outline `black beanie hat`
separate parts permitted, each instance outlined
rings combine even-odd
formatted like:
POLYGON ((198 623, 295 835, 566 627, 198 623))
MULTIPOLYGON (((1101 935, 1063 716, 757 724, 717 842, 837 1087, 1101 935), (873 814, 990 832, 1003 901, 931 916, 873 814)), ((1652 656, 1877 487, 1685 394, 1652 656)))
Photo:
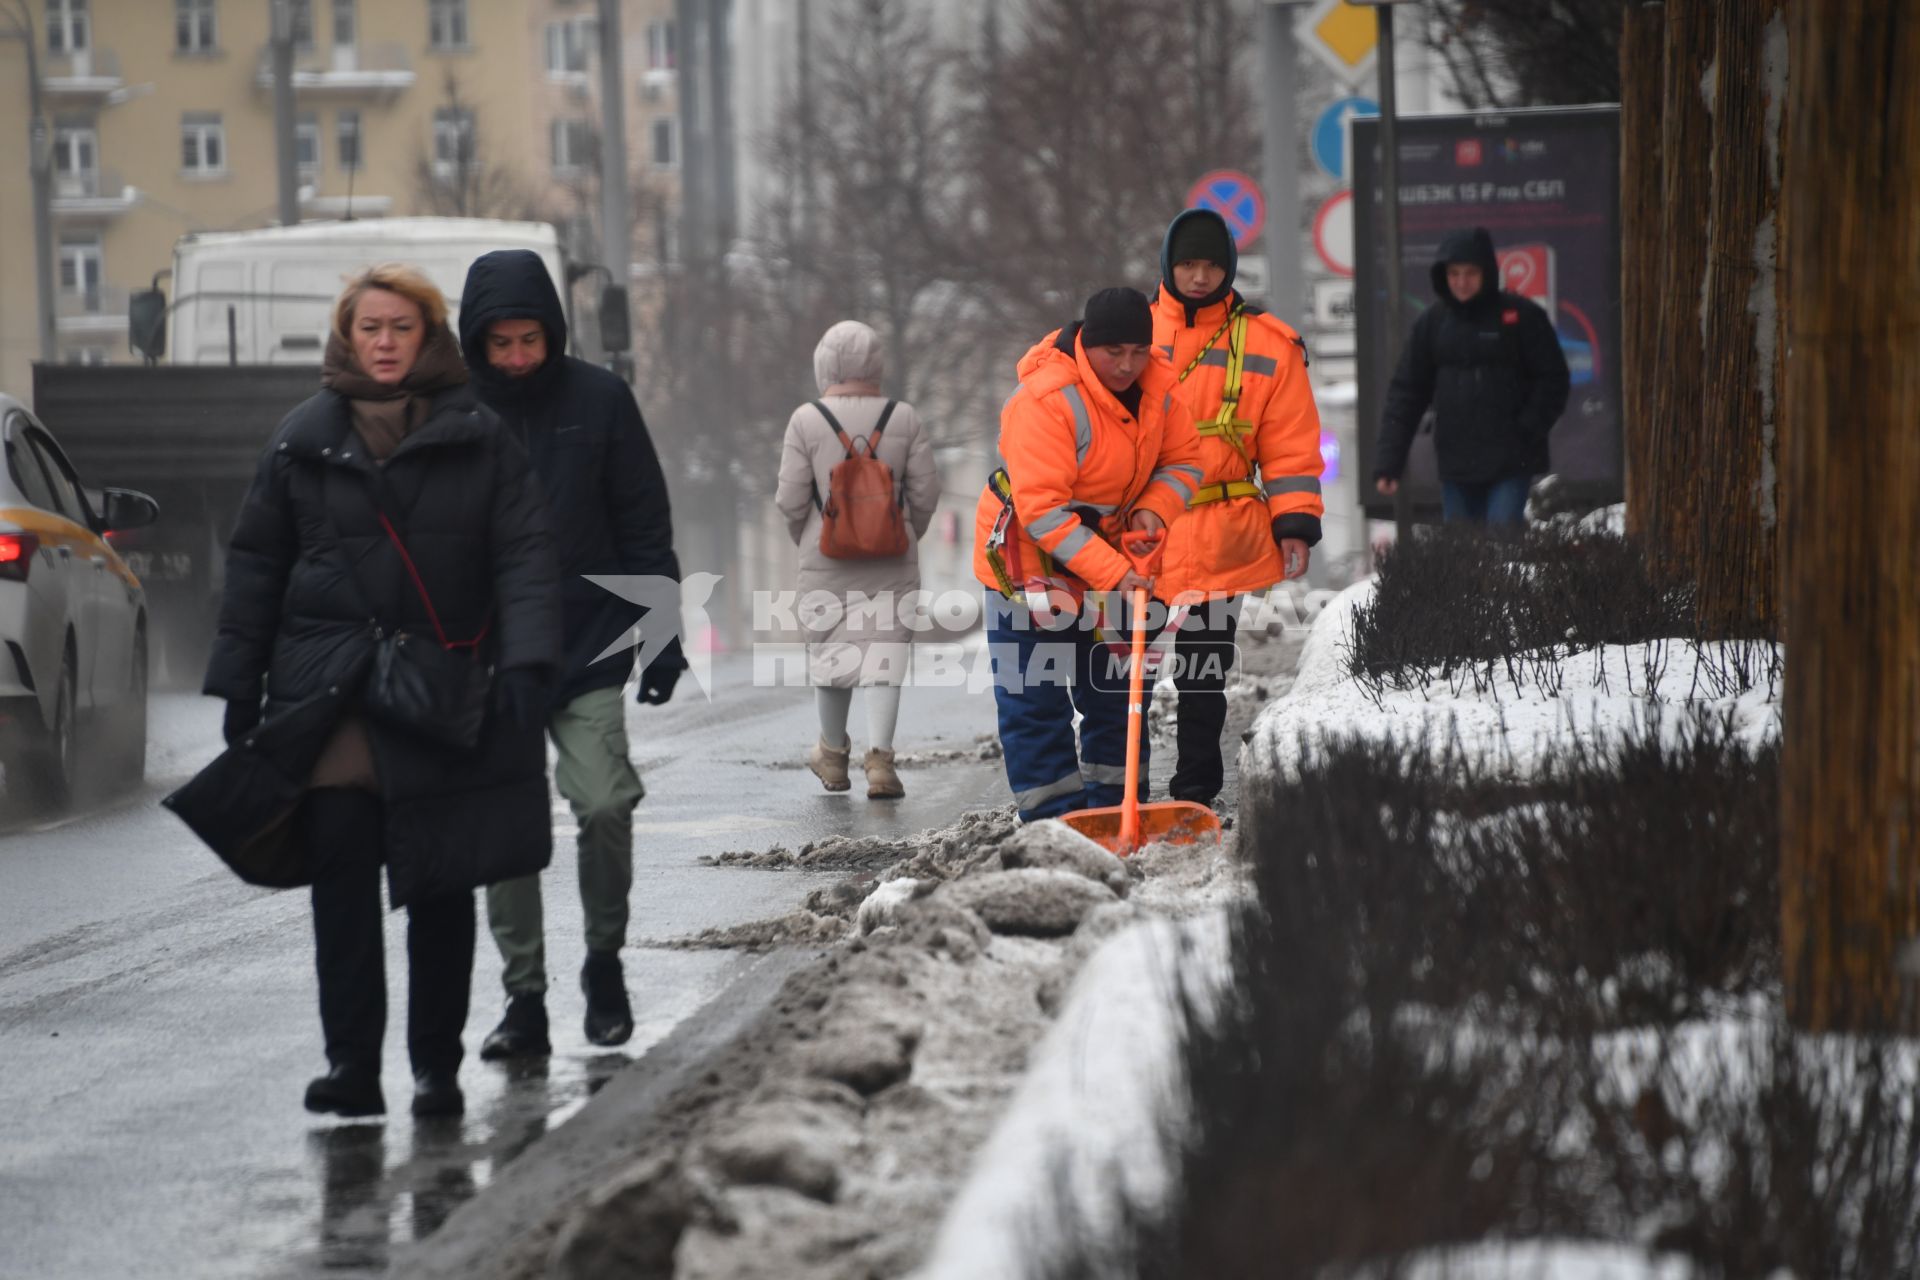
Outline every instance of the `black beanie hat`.
POLYGON ((1145 295, 1135 289, 1123 286, 1104 289, 1093 294, 1086 303, 1081 334, 1082 345, 1089 348, 1123 344, 1150 345, 1152 341, 1153 321, 1151 306, 1145 295))
POLYGON ((1217 217, 1195 217, 1186 217, 1175 229, 1170 242, 1167 260, 1169 267, 1192 260, 1204 260, 1226 268, 1232 264, 1234 257, 1228 231, 1223 221, 1217 217))

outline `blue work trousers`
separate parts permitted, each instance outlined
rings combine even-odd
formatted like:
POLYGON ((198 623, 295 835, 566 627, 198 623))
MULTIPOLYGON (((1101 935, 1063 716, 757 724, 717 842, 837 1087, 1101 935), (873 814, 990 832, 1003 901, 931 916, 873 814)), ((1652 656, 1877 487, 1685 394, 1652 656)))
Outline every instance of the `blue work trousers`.
MULTIPOLYGON (((1033 821, 1081 809, 1119 804, 1123 798, 1126 766, 1129 655, 1117 645, 1108 645, 1089 627, 1050 631, 1031 624, 1026 607, 989 588, 986 593, 987 632, 1004 765, 1022 821, 1033 821), (1081 716, 1076 750, 1074 712, 1081 716)), ((1139 792, 1143 802, 1148 798, 1147 765, 1150 745, 1143 724, 1139 792)), ((1144 685, 1143 718, 1152 695, 1151 678, 1144 685)))

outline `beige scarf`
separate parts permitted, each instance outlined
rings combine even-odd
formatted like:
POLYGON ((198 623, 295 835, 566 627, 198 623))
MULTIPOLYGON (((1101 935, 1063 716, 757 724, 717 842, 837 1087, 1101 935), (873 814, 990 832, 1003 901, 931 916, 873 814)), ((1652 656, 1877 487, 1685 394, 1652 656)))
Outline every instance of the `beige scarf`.
POLYGON ((353 428, 376 461, 385 462, 407 435, 426 420, 434 394, 467 382, 467 372, 452 333, 443 327, 426 340, 412 368, 399 384, 380 383, 363 372, 347 340, 337 333, 330 334, 323 360, 322 385, 348 398, 353 428))

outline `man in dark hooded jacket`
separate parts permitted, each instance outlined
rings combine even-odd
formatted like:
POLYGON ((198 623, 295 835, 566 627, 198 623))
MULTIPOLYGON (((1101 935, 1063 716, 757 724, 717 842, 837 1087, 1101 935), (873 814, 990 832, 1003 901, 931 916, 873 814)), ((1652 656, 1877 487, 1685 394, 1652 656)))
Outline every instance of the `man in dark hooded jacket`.
POLYGON ((1453 232, 1443 242, 1430 276, 1439 299, 1417 319, 1389 388, 1378 440, 1375 482, 1380 494, 1395 495, 1417 427, 1430 404, 1435 414, 1435 447, 1442 488, 1444 518, 1499 525, 1521 523, 1532 478, 1549 470, 1548 434, 1568 402, 1569 370, 1551 320, 1537 303, 1499 288, 1499 270, 1491 236, 1482 228, 1453 232))
MULTIPOLYGON (((632 814, 645 789, 629 758, 621 691, 634 668, 633 628, 674 636, 640 674, 640 703, 665 704, 686 664, 677 640, 678 617, 642 620, 642 610, 588 580, 588 574, 678 580, 665 479, 630 387, 613 374, 565 354, 567 325, 560 297, 542 259, 528 250, 490 252, 472 264, 458 316, 461 342, 477 393, 521 439, 545 491, 562 581, 563 658, 548 728, 559 758, 554 779, 578 820, 577 860, 588 951, 582 975, 587 1039, 600 1046, 624 1043, 634 1028, 618 951, 625 943, 632 872, 632 814)), ((491 929, 503 958, 508 1011, 481 1047, 485 1059, 549 1053, 543 920, 538 876, 490 885, 487 897, 491 929)))

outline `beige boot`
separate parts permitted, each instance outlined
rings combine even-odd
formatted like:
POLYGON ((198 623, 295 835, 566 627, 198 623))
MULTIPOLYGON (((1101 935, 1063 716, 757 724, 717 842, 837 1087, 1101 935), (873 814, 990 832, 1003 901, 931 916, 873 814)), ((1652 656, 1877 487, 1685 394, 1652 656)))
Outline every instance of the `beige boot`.
POLYGON ((818 740, 810 752, 808 767, 820 780, 827 792, 844 792, 850 789, 849 773, 851 744, 844 748, 832 748, 822 740, 818 740))
POLYGON ((904 787, 895 767, 895 751, 875 748, 869 750, 864 759, 864 768, 868 784, 868 799, 899 798, 905 795, 904 787))

